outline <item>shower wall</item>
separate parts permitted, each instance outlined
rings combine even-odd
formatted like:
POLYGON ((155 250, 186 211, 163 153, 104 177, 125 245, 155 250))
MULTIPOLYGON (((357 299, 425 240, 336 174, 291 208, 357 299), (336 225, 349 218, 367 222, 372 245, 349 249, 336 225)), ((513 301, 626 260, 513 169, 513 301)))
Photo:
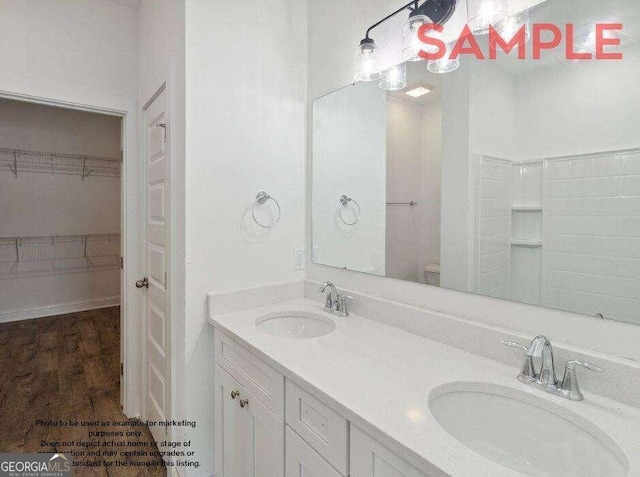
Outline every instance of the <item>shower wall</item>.
MULTIPOLYGON (((515 140, 514 152, 495 158, 487 144, 476 140, 470 162, 481 164, 474 175, 477 190, 475 209, 477 215, 476 236, 475 290, 480 293, 592 315, 599 313, 607 318, 636 322, 640 293, 640 153, 636 126, 640 121, 640 111, 632 106, 640 101, 640 94, 633 80, 640 75, 640 62, 625 61, 613 64, 591 63, 554 66, 518 74, 506 69, 499 73, 494 69, 491 75, 503 75, 502 82, 512 82, 513 88, 503 89, 504 100, 513 103, 515 119, 511 127, 515 140), (601 90, 605 84, 616 84, 616 88, 601 90), (510 174, 505 181, 505 164, 509 164, 510 174), (508 193, 509 207, 504 200, 508 193)), ((472 74, 472 84, 481 85, 483 65, 472 74)), ((626 54, 640 57, 633 49, 626 54)))

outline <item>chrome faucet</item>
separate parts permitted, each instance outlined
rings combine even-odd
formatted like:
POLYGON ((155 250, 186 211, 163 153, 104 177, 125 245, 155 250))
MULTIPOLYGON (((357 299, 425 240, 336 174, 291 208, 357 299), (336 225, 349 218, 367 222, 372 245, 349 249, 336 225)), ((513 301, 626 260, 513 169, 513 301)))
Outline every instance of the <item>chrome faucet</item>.
POLYGON ((576 366, 581 366, 595 372, 604 372, 603 368, 592 364, 578 361, 568 361, 565 366, 565 373, 562 381, 558 381, 555 371, 555 363, 552 346, 549 340, 543 336, 538 336, 533 339, 528 347, 521 344, 508 341, 501 341, 504 345, 524 350, 523 362, 517 380, 552 394, 576 401, 580 401, 584 399, 579 387, 575 370, 576 366), (535 365, 539 360, 539 367, 535 365))
POLYGON ((529 348, 525 354, 533 359, 538 359, 541 361, 539 370, 537 374, 539 381, 546 385, 558 385, 558 380, 555 371, 555 363, 552 346, 549 340, 543 336, 538 336, 532 340, 529 348))
POLYGON ((325 307, 325 311, 339 315, 344 317, 349 316, 348 306, 349 302, 353 300, 353 297, 346 295, 342 292, 339 292, 333 283, 329 282, 325 282, 320 288, 320 292, 323 293, 328 289, 329 289, 326 296, 325 307))

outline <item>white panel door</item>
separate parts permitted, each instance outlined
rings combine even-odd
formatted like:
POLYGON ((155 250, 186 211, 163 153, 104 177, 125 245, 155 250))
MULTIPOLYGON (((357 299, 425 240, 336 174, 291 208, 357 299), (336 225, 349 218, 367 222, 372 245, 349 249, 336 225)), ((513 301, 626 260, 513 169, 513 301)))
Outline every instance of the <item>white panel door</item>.
POLYGON ((341 477, 341 474, 336 470, 313 449, 296 434, 292 429, 286 426, 286 477, 341 477))
MULTIPOLYGON (((162 92, 145 111, 145 185, 146 189, 144 257, 146 276, 142 284, 138 281, 137 286, 147 288, 145 303, 145 389, 145 416, 147 420, 160 421, 169 419, 170 399, 170 380, 169 347, 170 340, 168 290, 169 220, 169 163, 166 109, 166 92, 162 92)), ((156 441, 166 440, 166 427, 152 426, 151 431, 156 441)))
POLYGON ((350 449, 351 463, 351 477, 426 477, 426 474, 421 473, 403 459, 398 456, 357 428, 351 424, 351 445, 350 449))
POLYGON ((216 364, 214 370, 215 388, 214 403, 215 407, 214 414, 215 451, 216 469, 218 474, 223 477, 242 477, 243 453, 243 421, 244 413, 239 403, 241 399, 241 385, 226 372, 223 368, 216 364))
POLYGON ((243 435, 244 469, 243 476, 248 477, 284 477, 284 423, 263 404, 245 390, 242 390, 240 403, 244 410, 244 430, 243 435))

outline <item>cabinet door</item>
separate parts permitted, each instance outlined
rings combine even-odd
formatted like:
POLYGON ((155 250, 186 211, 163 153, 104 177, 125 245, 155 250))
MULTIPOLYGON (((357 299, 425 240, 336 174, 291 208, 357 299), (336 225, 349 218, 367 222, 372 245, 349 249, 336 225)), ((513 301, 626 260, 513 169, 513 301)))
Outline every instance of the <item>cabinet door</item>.
POLYGON ((284 423, 263 404, 251 394, 244 389, 241 394, 243 406, 243 452, 244 470, 243 475, 247 477, 284 477, 284 423))
POLYGON ((407 462, 367 435, 352 425, 351 428, 351 448, 350 452, 351 460, 351 477, 426 477, 426 474, 421 473, 407 462))
POLYGON ((243 477, 243 426, 245 414, 239 404, 240 396, 241 388, 238 382, 234 379, 219 365, 215 365, 215 374, 214 421, 215 429, 215 461, 216 475, 223 477, 243 477))
POLYGON ((286 426, 286 477, 341 477, 341 474, 336 470, 313 449, 296 434, 292 429, 286 426))

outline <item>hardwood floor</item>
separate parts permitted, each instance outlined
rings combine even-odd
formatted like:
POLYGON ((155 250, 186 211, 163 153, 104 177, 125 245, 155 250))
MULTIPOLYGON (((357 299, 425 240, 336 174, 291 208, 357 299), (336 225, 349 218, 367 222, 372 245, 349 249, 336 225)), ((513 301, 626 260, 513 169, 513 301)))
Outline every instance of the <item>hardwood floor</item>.
POLYGON ((157 450, 147 426, 119 427, 96 425, 96 421, 139 423, 125 418, 120 409, 120 329, 119 308, 109 308, 38 319, 0 324, 0 453, 59 452, 63 453, 84 452, 85 455, 74 455, 74 463, 85 462, 93 466, 74 467, 76 476, 153 476, 167 475, 160 457, 124 457, 117 454, 124 451, 135 451, 148 454, 157 450), (88 436, 90 432, 119 432, 134 431, 141 432, 140 436, 126 437, 109 436, 100 439, 88 436), (43 425, 59 420, 90 424, 86 426, 66 427, 43 425), (116 457, 104 456, 103 451, 116 451, 116 457), (112 447, 103 446, 104 440, 115 441, 112 447), (116 461, 125 462, 127 466, 118 466, 116 461))

